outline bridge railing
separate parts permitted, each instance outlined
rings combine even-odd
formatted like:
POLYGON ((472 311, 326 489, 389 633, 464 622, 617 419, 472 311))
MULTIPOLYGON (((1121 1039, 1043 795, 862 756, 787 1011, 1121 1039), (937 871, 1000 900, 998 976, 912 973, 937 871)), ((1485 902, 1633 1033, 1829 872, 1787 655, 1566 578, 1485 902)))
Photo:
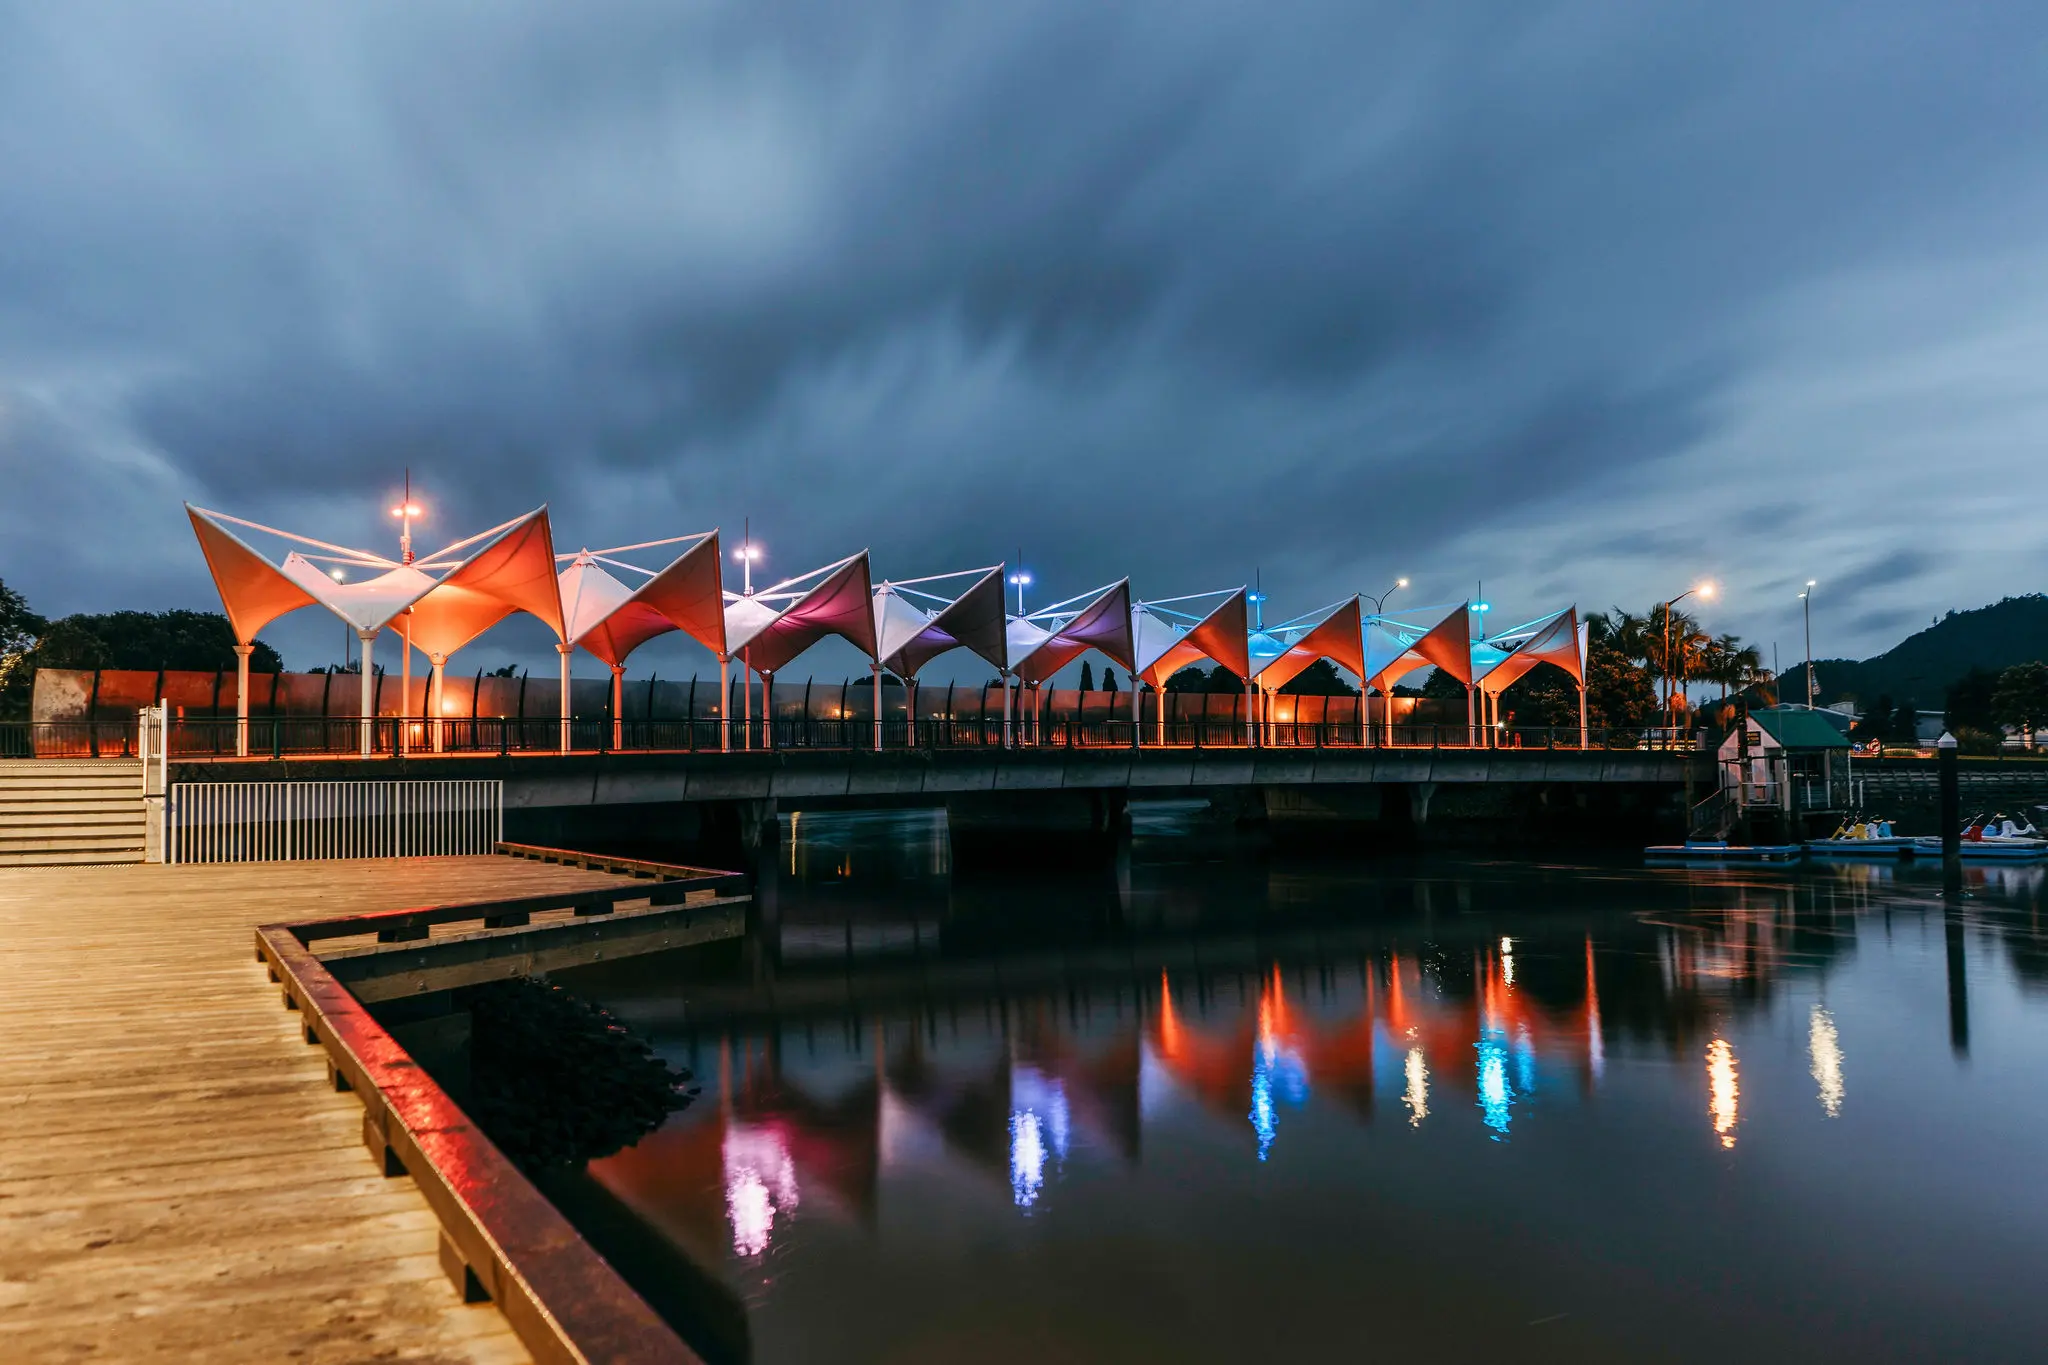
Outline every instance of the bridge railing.
MULTIPOLYGON (((1361 726, 1355 719, 1248 726, 1229 717, 1155 720, 1017 717, 1006 727, 1000 716, 887 720, 880 727, 884 749, 957 750, 1011 747, 1056 749, 1213 748, 1339 749, 1343 748, 1541 750, 1672 750, 1696 748, 1698 740, 1682 731, 1647 727, 1593 728, 1582 737, 1577 727, 1479 727, 1415 724, 1361 726)), ((569 748, 578 752, 699 752, 785 750, 865 750, 875 746, 874 720, 860 716, 829 718, 779 716, 773 719, 612 720, 580 716, 569 723, 569 748)), ((372 756, 453 754, 500 755, 557 753, 563 745, 559 718, 378 718, 367 726, 372 756)), ((132 725, 11 721, 0 725, 0 758, 134 757, 138 738, 132 725)), ((247 720, 247 755, 276 758, 353 755, 363 749, 364 725, 358 718, 256 717, 247 720)), ((237 755, 239 723, 234 717, 171 718, 166 731, 167 756, 174 761, 237 755)))

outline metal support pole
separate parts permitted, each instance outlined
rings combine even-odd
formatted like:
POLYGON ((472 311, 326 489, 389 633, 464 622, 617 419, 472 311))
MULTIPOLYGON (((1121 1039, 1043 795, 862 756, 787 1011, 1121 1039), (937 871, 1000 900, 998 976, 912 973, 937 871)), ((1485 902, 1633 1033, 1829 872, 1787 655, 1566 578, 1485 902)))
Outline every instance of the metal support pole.
POLYGON ((409 723, 410 709, 410 672, 412 648, 410 638, 410 607, 401 620, 401 684, 400 691, 398 752, 402 755, 409 753, 410 728, 409 723))
POLYGON ((611 747, 615 753, 622 748, 623 730, 623 666, 615 663, 611 665, 612 677, 612 724, 611 747))
POLYGON ((1944 732, 1937 743, 1939 810, 1942 851, 1945 867, 1959 867, 1961 834, 1958 762, 1958 743, 1951 733, 1944 732))
POLYGON ((246 757, 248 753, 249 697, 249 666, 254 644, 237 644, 233 647, 237 660, 237 757, 246 757))
POLYGON ((1012 747, 1013 740, 1012 723, 1012 706, 1010 676, 1006 672, 1001 675, 1003 703, 1002 747, 1008 749, 1012 747))
POLYGON ((560 662, 559 751, 566 754, 571 748, 572 701, 571 696, 571 657, 574 647, 566 642, 557 645, 560 662))
POLYGON ((1468 683, 1466 687, 1468 703, 1468 746, 1476 746, 1477 742, 1474 686, 1468 683))
POLYGON ((360 682, 360 755, 367 760, 373 753, 374 714, 373 685, 374 672, 373 648, 377 633, 373 628, 357 631, 361 647, 360 682))
POLYGON ((1589 733, 1587 700, 1588 690, 1585 682, 1582 678, 1579 683, 1579 722, 1580 746, 1582 750, 1589 748, 1589 733))
POLYGON ((445 752, 445 738, 443 717, 445 709, 443 695, 444 689, 446 656, 429 654, 431 670, 428 703, 432 752, 445 752))
POLYGON ((873 748, 876 753, 882 752, 883 742, 881 670, 879 663, 871 663, 873 739, 873 748))
POLYGON ((729 657, 723 654, 719 656, 720 670, 720 699, 718 705, 720 752, 730 752, 730 723, 729 708, 730 696, 729 673, 729 657))
POLYGON ((764 749, 773 749, 772 671, 764 670, 761 675, 762 681, 762 705, 764 749))

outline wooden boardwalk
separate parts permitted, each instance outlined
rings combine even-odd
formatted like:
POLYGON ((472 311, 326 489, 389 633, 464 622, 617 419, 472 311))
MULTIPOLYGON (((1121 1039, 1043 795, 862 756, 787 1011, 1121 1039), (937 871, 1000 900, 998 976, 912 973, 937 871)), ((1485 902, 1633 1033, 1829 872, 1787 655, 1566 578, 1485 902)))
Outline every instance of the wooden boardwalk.
POLYGON ((356 1096, 330 1090, 321 1058, 253 955, 251 928, 260 923, 581 888, 613 881, 607 874, 499 857, 248 865, 0 868, 0 1361, 523 1361, 525 1352, 493 1306, 463 1306, 438 1265, 436 1221, 411 1180, 383 1178, 362 1144, 362 1107, 356 1096))

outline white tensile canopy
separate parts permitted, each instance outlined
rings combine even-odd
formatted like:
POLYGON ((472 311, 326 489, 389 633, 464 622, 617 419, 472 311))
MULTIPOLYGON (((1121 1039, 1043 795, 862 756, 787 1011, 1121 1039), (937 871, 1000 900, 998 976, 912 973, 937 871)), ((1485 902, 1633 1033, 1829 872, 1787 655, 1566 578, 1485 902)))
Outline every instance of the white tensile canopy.
MULTIPOLYGON (((872 661, 879 654, 867 550, 748 595, 726 592, 723 626, 728 654, 721 658, 721 693, 725 693, 726 660, 735 655, 741 657, 747 670, 763 674, 764 720, 767 716, 772 674, 825 638, 834 635, 851 643, 872 661)), ((752 693, 750 681, 744 688, 746 717, 751 722, 752 693)), ((878 705, 875 730, 878 749, 881 729, 878 705)), ((747 725, 747 744, 752 744, 752 724, 747 725)), ((772 725, 764 737, 772 745, 772 725)), ((879 698, 879 667, 874 681, 879 698)))
POLYGON ((1250 674, 1248 589, 1238 588, 1137 604, 1131 612, 1136 676, 1156 689, 1163 689, 1165 680, 1182 667, 1204 658, 1222 665, 1242 679, 1250 674), (1214 607, 1199 615, 1175 609, 1179 603, 1203 601, 1220 598, 1214 607))
POLYGON ((1265 690, 1276 690, 1286 685, 1317 660, 1325 657, 1363 679, 1367 672, 1360 597, 1356 596, 1262 631, 1252 642, 1252 676, 1265 690))
POLYGON ((681 631, 711 650, 722 662, 726 657, 719 535, 715 531, 556 557, 571 561, 557 579, 570 641, 608 664, 612 672, 612 728, 614 749, 623 746, 623 671, 626 658, 642 644, 665 633, 681 631), (617 556, 676 545, 687 546, 663 568, 652 571, 617 556), (607 570, 606 565, 646 579, 635 589, 607 570))
POLYGON ((930 660, 955 648, 966 648, 1001 671, 1007 668, 1003 564, 910 580, 885 582, 874 587, 873 604, 879 665, 910 682, 930 660), (926 586, 973 576, 974 581, 952 598, 932 591, 926 586))
MULTIPOLYGON (((187 511, 238 640, 238 754, 247 751, 247 657, 256 632, 283 614, 307 605, 322 605, 353 627, 363 642, 362 753, 369 754, 372 737, 369 699, 374 671, 370 656, 376 634, 397 622, 409 641, 427 651, 437 674, 448 654, 515 610, 536 614, 561 636, 564 624, 554 573, 546 506, 408 564, 187 505, 187 511), (233 524, 312 548, 317 554, 294 550, 276 566, 229 528, 233 524), (337 581, 349 567, 377 570, 372 577, 354 582, 337 581)), ((567 686, 564 682, 563 745, 567 744, 567 686)), ((409 647, 401 663, 409 677, 409 647)), ((400 744, 405 744, 407 726, 400 725, 400 744)))
POLYGON ((1411 623, 1384 616, 1372 617, 1366 647, 1367 685, 1389 695, 1393 685, 1408 674, 1428 664, 1442 669, 1464 686, 1471 687, 1473 678, 1469 603, 1461 603, 1433 626, 1411 623))
POLYGON ((572 556, 558 579, 570 640, 618 671, 634 650, 651 639, 673 631, 683 632, 718 656, 727 656, 719 536, 716 530, 697 535, 596 551, 585 549, 572 556), (626 553, 677 544, 686 545, 662 570, 648 570, 615 557, 626 553), (636 589, 617 578, 605 565, 645 577, 636 589))
POLYGON ((1010 617, 1006 629, 1006 649, 1012 672, 1024 683, 1037 685, 1051 678, 1063 667, 1092 647, 1130 671, 1136 669, 1128 578, 1026 615, 1010 617))
POLYGON ((1503 654, 1477 680, 1481 688, 1495 696, 1545 662, 1556 665, 1582 685, 1584 680, 1583 654, 1580 644, 1581 629, 1574 606, 1489 637, 1475 645, 1475 653, 1483 645, 1503 654))
POLYGON ((1587 629, 1573 606, 1502 632, 1475 644, 1475 670, 1478 650, 1484 648, 1503 656, 1493 661, 1476 680, 1489 708, 1497 714, 1500 696, 1508 687, 1544 663, 1552 664, 1564 670, 1578 684, 1580 709, 1580 745, 1584 748, 1588 739, 1586 682, 1587 629))

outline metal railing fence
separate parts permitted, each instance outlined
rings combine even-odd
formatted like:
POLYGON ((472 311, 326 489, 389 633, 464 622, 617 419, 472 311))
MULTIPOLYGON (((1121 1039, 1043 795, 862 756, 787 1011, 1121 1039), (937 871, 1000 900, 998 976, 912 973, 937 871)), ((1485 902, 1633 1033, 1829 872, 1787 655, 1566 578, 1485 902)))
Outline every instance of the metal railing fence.
POLYGON ((165 860, 174 864, 490 854, 503 836, 503 783, 497 780, 408 780, 173 783, 166 806, 165 860))
MULTIPOLYGON (((1254 725, 1226 716, 1169 719, 1163 730, 1154 716, 1135 724, 1128 718, 1033 717, 1026 712, 1008 723, 1009 743, 1020 748, 1098 749, 1149 747, 1212 748, 1337 748, 1678 750, 1699 747, 1697 735, 1654 727, 1595 727, 1582 736, 1577 727, 1468 727, 1462 724, 1388 724, 1348 719, 1254 725)), ((771 720, 706 717, 668 720, 577 718, 569 724, 569 748, 579 752, 720 752, 722 736, 729 751, 873 749, 877 730, 872 718, 779 716, 771 720)), ((370 753, 377 757, 447 754, 546 754, 561 751, 562 725, 558 718, 402 719, 382 716, 369 723, 370 753)), ((134 724, 0 722, 0 757, 135 757, 137 738, 134 724)), ((361 752, 364 728, 360 719, 251 717, 247 723, 249 757, 351 756, 361 752)), ((1006 724, 996 712, 985 716, 888 718, 880 725, 883 748, 933 750, 1002 747, 1006 724)), ((231 716, 169 719, 165 733, 165 755, 170 761, 236 756, 238 722, 231 716)))

